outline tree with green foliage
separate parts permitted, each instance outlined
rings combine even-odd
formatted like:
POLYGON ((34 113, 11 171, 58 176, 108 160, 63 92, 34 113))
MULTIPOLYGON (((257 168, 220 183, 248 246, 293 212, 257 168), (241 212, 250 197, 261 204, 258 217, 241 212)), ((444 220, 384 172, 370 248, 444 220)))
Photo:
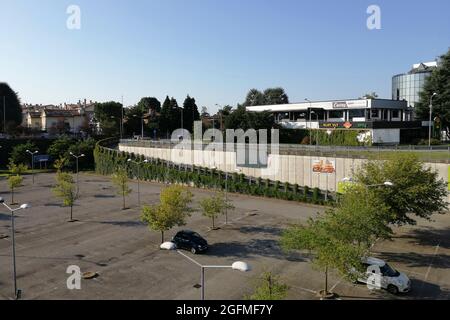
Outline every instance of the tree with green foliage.
POLYGON ((262 129, 271 129, 277 127, 275 120, 271 112, 248 112, 243 105, 238 105, 238 107, 234 110, 226 117, 225 122, 225 129, 243 129, 244 131, 249 129, 253 129, 257 130, 262 129))
POLYGON ((265 103, 264 94, 258 90, 256 89, 251 89, 247 94, 243 105, 244 107, 251 106, 256 106, 265 105, 265 103))
POLYGON ((104 135, 111 136, 118 135, 120 131, 120 127, 122 118, 122 104, 114 101, 109 101, 111 102, 96 103, 94 107, 94 112, 96 120, 100 123, 100 127, 104 135))
POLYGON ((279 87, 275 88, 269 88, 265 90, 263 94, 264 100, 264 105, 270 105, 287 104, 289 103, 289 99, 283 88, 279 87))
POLYGON ((322 296, 326 296, 330 294, 328 290, 328 274, 331 269, 338 271, 345 278, 353 279, 356 275, 350 270, 361 270, 362 266, 361 259, 368 253, 368 248, 364 245, 358 245, 354 238, 348 235, 349 230, 347 225, 336 224, 337 219, 333 219, 333 211, 329 211, 315 219, 309 219, 306 225, 296 225, 292 226, 283 232, 280 243, 283 249, 287 251, 298 250, 308 250, 312 255, 312 259, 313 265, 324 273, 324 290, 320 291, 322 296))
POLYGON ((264 272, 258 279, 257 283, 254 290, 254 293, 250 295, 245 297, 248 300, 282 300, 286 298, 289 288, 289 286, 281 282, 279 276, 275 275, 271 272, 264 272))
POLYGON ((0 117, 0 129, 3 133, 5 126, 8 132, 8 128, 12 128, 16 127, 20 125, 22 121, 22 110, 19 98, 16 92, 12 90, 10 86, 6 83, 0 81, 0 98, 1 114, 6 116, 5 117, 0 117), (4 118, 5 118, 6 122, 6 126, 4 123, 4 118))
POLYGON ((11 204, 14 205, 18 203, 15 203, 14 198, 15 190, 21 186, 23 181, 23 178, 19 175, 10 175, 8 178, 8 185, 10 189, 11 199, 11 204))
POLYGON ((94 155, 93 155, 96 143, 95 139, 91 138, 88 138, 83 140, 79 140, 75 143, 70 146, 67 151, 67 155, 70 167, 74 169, 76 168, 76 159, 72 156, 70 156, 70 152, 76 155, 84 154, 85 157, 79 158, 79 170, 86 169, 92 169, 94 166, 94 155))
POLYGON ((167 96, 162 106, 159 121, 159 127, 163 136, 170 138, 171 133, 176 129, 181 128, 181 109, 178 105, 177 101, 172 97, 171 99, 167 96))
POLYGON ((194 98, 192 98, 188 95, 185 100, 183 104, 183 125, 184 129, 189 130, 187 131, 193 132, 193 128, 194 122, 200 120, 200 116, 199 111, 194 98))
POLYGON ((54 141, 50 146, 47 151, 47 154, 51 156, 54 159, 58 159, 61 157, 68 157, 68 151, 71 146, 74 145, 74 140, 71 138, 67 136, 62 136, 54 141))
POLYGON ((57 174, 61 172, 62 172, 63 168, 67 166, 69 162, 67 157, 61 156, 59 158, 54 161, 53 165, 56 170, 57 170, 57 174))
MULTIPOLYGON (((438 118, 439 122, 435 120, 435 132, 446 131, 447 137, 450 141, 450 49, 447 53, 441 56, 439 65, 425 81, 424 87, 420 94, 420 100, 415 107, 415 112, 419 119, 425 120, 429 120, 430 103, 432 95, 436 93, 432 100, 433 110, 432 119, 438 118)), ((441 138, 438 134, 437 138, 441 138)))
POLYGON ((137 106, 141 111, 143 113, 155 114, 160 112, 161 110, 161 105, 160 101, 157 98, 153 97, 144 97, 138 102, 137 106))
POLYGON ((117 190, 117 194, 122 196, 123 203, 122 210, 126 210, 126 198, 132 191, 129 187, 128 185, 129 179, 127 170, 124 168, 120 168, 116 170, 116 171, 112 176, 112 183, 116 186, 117 190))
POLYGON ((206 198, 200 201, 199 205, 202 211, 203 216, 211 218, 212 222, 212 229, 215 230, 215 221, 219 215, 223 215, 226 211, 235 208, 225 197, 223 193, 216 193, 214 196, 206 198))
POLYGON ((360 99, 376 99, 378 98, 378 94, 375 92, 369 92, 371 93, 367 93, 360 99))
POLYGON ((411 216, 415 216, 429 220, 431 215, 435 213, 443 213, 446 209, 448 204, 445 199, 447 196, 447 184, 443 181, 438 179, 438 173, 420 161, 416 154, 402 153, 396 153, 389 160, 383 161, 374 160, 364 163, 355 176, 355 181, 363 185, 379 185, 387 181, 393 182, 393 186, 389 187, 371 187, 368 192, 374 195, 378 200, 378 202, 385 204, 389 209, 390 213, 388 222, 399 225, 408 224, 416 224, 416 220, 411 216))
POLYGON ((16 164, 28 164, 31 168, 31 156, 27 151, 27 150, 34 151, 38 150, 38 149, 34 143, 30 141, 26 142, 28 143, 21 144, 14 146, 10 154, 9 162, 12 162, 16 164))
POLYGON ((56 180, 57 184, 53 189, 55 196, 61 198, 63 201, 63 205, 70 208, 70 218, 69 222, 74 222, 73 217, 73 207, 77 198, 76 186, 74 181, 73 176, 68 173, 59 172, 56 176, 56 180))
POLYGON ((28 167, 24 164, 21 163, 17 164, 11 161, 10 162, 8 166, 8 167, 10 174, 15 175, 23 175, 28 169, 28 167))
POLYGON ((161 243, 164 243, 164 233, 175 226, 180 226, 185 225, 185 221, 192 211, 189 206, 192 201, 193 195, 187 188, 181 186, 175 185, 164 188, 161 192, 160 197, 160 202, 158 205, 148 206, 144 206, 142 210, 141 220, 148 225, 150 230, 161 232, 161 243))
MULTIPOLYGON (((144 116, 145 113, 142 108, 138 105, 132 107, 125 110, 125 115, 124 130, 126 134, 131 136, 132 135, 141 134, 142 128, 142 120, 144 116)), ((144 132, 145 130, 145 122, 144 124, 144 132)))

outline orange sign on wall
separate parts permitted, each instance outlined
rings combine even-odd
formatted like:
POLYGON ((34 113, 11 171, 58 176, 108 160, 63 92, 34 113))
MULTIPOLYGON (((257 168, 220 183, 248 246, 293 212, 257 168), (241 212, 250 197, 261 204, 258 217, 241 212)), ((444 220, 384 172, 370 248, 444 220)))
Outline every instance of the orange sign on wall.
POLYGON ((324 160, 315 160, 313 163, 313 167, 312 169, 314 173, 321 173, 330 174, 335 173, 335 165, 334 161, 324 160))

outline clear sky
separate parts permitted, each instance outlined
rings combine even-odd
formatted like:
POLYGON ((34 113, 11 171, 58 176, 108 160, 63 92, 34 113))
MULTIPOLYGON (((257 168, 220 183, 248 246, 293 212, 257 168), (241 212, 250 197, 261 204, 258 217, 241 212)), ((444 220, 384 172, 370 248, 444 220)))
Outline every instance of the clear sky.
POLYGON ((205 105, 212 111, 218 105, 241 103, 250 88, 284 87, 292 102, 309 100, 356 98, 367 92, 376 91, 382 98, 390 98, 391 76, 408 71, 413 63, 433 60, 450 48, 450 0, 411 1, 407 0, 316 0, 312 1, 288 0, 16 0, 0 0, 0 81, 7 81, 25 103, 51 103, 74 102, 84 98, 100 101, 119 100, 123 93, 125 105, 135 104, 141 96, 155 96, 162 101, 166 95, 174 96, 181 105, 187 93, 195 97, 199 106, 205 105), (73 3, 81 8, 81 30, 70 30, 66 27, 67 7, 73 3), (381 30, 370 30, 366 27, 367 7, 376 3, 381 9, 381 30))

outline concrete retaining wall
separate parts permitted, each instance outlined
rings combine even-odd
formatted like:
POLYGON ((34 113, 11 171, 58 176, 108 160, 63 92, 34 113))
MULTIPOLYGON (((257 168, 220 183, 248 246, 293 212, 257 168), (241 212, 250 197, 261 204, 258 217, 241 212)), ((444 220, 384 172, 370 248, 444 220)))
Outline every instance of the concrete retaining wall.
MULTIPOLYGON (((140 147, 136 147, 124 145, 119 145, 119 150, 139 155, 171 161, 176 163, 200 166, 212 168, 233 173, 237 172, 257 178, 261 177, 267 179, 295 184, 302 186, 317 187, 323 190, 336 191, 339 183, 345 177, 352 177, 359 166, 366 160, 360 159, 308 156, 286 155, 271 155, 269 162, 270 164, 269 169, 253 168, 236 165, 236 152, 231 152, 199 150, 181 150, 158 148, 140 147), (324 163, 329 162, 334 164, 334 172, 329 174, 313 172, 313 166, 315 162, 322 160, 324 163)), ((449 165, 444 163, 426 163, 426 165, 438 172, 440 178, 449 183, 449 165)))

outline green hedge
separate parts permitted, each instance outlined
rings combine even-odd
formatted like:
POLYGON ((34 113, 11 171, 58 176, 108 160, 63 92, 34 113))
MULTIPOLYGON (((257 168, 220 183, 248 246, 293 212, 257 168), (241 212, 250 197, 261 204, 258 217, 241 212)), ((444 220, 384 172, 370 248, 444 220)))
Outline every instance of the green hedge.
POLYGON ((331 193, 328 194, 328 201, 325 201, 325 193, 317 188, 311 189, 308 186, 302 187, 297 184, 284 183, 267 179, 248 177, 242 174, 235 173, 226 175, 225 172, 207 168, 194 166, 193 167, 180 165, 159 159, 149 159, 150 163, 143 163, 144 156, 121 152, 107 147, 118 142, 114 139, 107 139, 98 142, 94 151, 95 166, 97 174, 106 175, 112 175, 118 167, 126 167, 130 178, 138 178, 145 181, 153 181, 163 183, 176 183, 194 186, 200 188, 224 190, 226 188, 230 192, 302 202, 323 205, 333 205, 335 201, 331 193), (140 165, 126 161, 130 158, 137 162, 141 162, 140 165), (228 175, 228 182, 225 181, 228 175))

